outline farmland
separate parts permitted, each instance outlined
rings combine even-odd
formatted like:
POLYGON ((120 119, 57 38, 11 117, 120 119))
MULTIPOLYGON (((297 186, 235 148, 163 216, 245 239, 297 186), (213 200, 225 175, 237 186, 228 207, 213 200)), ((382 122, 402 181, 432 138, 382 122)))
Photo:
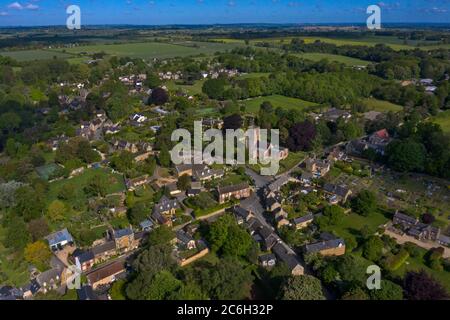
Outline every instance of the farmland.
MULTIPOLYGON (((375 36, 338 38, 324 37, 313 37, 309 36, 305 37, 301 36, 297 37, 288 36, 290 37, 280 37, 260 39, 254 39, 250 41, 250 44, 254 45, 262 42, 269 43, 275 46, 281 46, 288 43, 295 38, 303 39, 307 43, 312 43, 316 41, 320 41, 337 45, 338 46, 348 45, 361 46, 374 46, 377 44, 384 44, 389 46, 395 50, 410 50, 418 48, 425 50, 434 50, 442 48, 449 48, 450 45, 435 44, 434 42, 421 42, 427 45, 418 46, 420 42, 414 41, 409 41, 405 42, 401 39, 389 36, 375 36)), ((213 39, 216 41, 229 44, 230 43, 245 44, 244 40, 225 38, 223 39, 213 39)))
POLYGON ((19 61, 24 61, 43 60, 52 59, 55 57, 64 59, 73 57, 73 55, 62 52, 53 51, 38 49, 34 50, 30 50, 8 51, 4 51, 0 52, 0 55, 10 57, 19 61))
POLYGON ((67 52, 74 54, 92 54, 98 52, 104 52, 109 55, 126 56, 133 58, 153 59, 158 58, 163 59, 167 58, 191 56, 203 54, 208 55, 213 54, 218 51, 223 51, 232 49, 237 46, 234 44, 223 44, 217 43, 197 42, 185 41, 183 42, 166 43, 156 42, 130 43, 126 44, 107 44, 95 45, 81 46, 67 49, 67 52))
POLYGON ((271 102, 274 108, 278 108, 279 107, 288 110, 296 109, 301 110, 317 105, 314 103, 299 99, 287 97, 279 95, 271 95, 273 96, 260 97, 243 101, 246 108, 246 112, 253 113, 258 113, 260 108, 261 104, 266 101, 271 102))

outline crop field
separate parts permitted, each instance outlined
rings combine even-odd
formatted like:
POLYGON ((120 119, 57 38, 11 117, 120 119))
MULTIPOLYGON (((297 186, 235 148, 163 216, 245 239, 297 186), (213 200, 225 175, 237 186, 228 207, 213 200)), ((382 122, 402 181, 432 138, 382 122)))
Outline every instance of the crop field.
POLYGON ((258 113, 260 109, 261 104, 266 101, 271 102, 275 109, 279 107, 288 110, 296 109, 297 110, 302 110, 309 107, 316 106, 317 104, 307 101, 295 98, 292 98, 279 95, 273 95, 271 96, 261 97, 250 99, 243 101, 243 103, 246 107, 246 111, 250 113, 258 113))
POLYGON ((296 56, 309 60, 316 62, 325 59, 330 61, 334 61, 340 63, 342 63, 348 66, 366 66, 370 64, 370 62, 368 61, 363 60, 349 57, 340 55, 329 54, 321 53, 306 53, 302 54, 296 54, 296 56))
POLYGON ((391 102, 380 100, 373 98, 368 98, 363 101, 363 102, 369 109, 369 111, 387 112, 391 111, 396 112, 400 111, 404 108, 402 106, 391 103, 391 102))
POLYGON ((446 111, 441 113, 432 119, 433 122, 439 124, 442 128, 444 132, 449 133, 450 133, 450 110, 448 110, 446 111))
POLYGON ((82 46, 66 49, 67 52, 74 54, 91 54, 99 52, 104 52, 109 55, 126 56, 133 58, 141 58, 146 59, 161 58, 159 59, 169 58, 191 56, 203 54, 207 55, 211 55, 219 51, 230 50, 240 45, 232 44, 211 43, 203 42, 198 42, 184 41, 183 42, 165 43, 151 42, 120 44, 107 44, 82 46))
POLYGON ((19 61, 24 61, 45 60, 52 59, 55 57, 64 59, 73 57, 73 55, 61 52, 45 50, 39 49, 34 50, 28 50, 8 51, 4 51, 0 52, 0 55, 10 57, 19 61))

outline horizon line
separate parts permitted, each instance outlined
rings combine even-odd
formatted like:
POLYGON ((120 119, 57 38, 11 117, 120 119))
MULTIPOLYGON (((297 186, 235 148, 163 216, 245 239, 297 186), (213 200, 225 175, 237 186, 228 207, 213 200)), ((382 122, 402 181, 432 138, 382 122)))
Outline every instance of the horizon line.
MULTIPOLYGON (((119 27, 123 26, 142 27, 164 27, 187 26, 239 26, 245 25, 266 26, 264 25, 273 26, 365 26, 367 23, 359 22, 328 22, 288 23, 266 22, 241 22, 237 23, 183 23, 161 24, 135 24, 131 23, 111 24, 88 24, 82 25, 82 29, 88 27, 119 27)), ((385 22, 381 25, 407 25, 411 26, 424 24, 428 25, 445 26, 450 26, 450 22, 440 22, 420 21, 415 22, 385 22)), ((0 26, 0 29, 27 28, 39 28, 58 27, 66 28, 66 25, 62 24, 51 24, 47 25, 10 25, 0 26)))

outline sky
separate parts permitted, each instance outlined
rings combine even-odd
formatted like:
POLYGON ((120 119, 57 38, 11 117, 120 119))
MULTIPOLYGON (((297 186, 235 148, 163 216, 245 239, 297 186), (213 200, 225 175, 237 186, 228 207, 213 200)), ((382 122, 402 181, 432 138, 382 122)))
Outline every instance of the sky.
POLYGON ((22 0, 18 1, 8 0, 0 0, 0 26, 26 26, 65 25, 67 17, 66 8, 70 5, 78 5, 81 10, 81 25, 112 24, 159 25, 176 24, 201 24, 264 23, 365 23, 368 16, 366 10, 368 6, 376 4, 381 8, 382 16, 382 23, 402 22, 406 23, 425 22, 450 23, 450 0, 319 0, 140 0, 22 0))

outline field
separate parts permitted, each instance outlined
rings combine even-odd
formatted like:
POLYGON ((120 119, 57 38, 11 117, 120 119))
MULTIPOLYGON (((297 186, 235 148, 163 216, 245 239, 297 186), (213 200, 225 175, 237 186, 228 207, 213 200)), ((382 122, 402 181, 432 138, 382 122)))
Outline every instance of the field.
MULTIPOLYGON (((252 45, 263 42, 271 43, 272 45, 279 46, 289 43, 293 38, 301 38, 307 43, 312 43, 318 40, 322 41, 322 42, 334 44, 338 46, 346 45, 363 46, 373 46, 380 43, 385 44, 396 50, 411 50, 417 48, 418 42, 416 41, 409 41, 406 43, 401 39, 389 36, 368 36, 363 38, 359 37, 349 38, 338 38, 316 37, 294 37, 290 36, 288 37, 282 37, 259 39, 254 39, 250 41, 252 45)), ((435 50, 441 48, 449 48, 450 45, 436 44, 430 41, 425 43, 428 45, 423 46, 419 46, 420 49, 425 50, 435 50)), ((214 39, 215 41, 219 41, 225 43, 245 44, 245 40, 235 39, 231 39, 214 39)))
POLYGON ((296 109, 297 110, 302 110, 309 107, 315 106, 317 104, 300 99, 287 97, 279 95, 273 95, 271 96, 261 97, 250 99, 242 101, 246 108, 246 112, 253 113, 255 114, 259 112, 261 104, 266 101, 271 102, 275 109, 279 107, 288 110, 296 109))
POLYGON ((402 106, 394 104, 390 102, 376 99, 372 98, 368 98, 363 101, 365 105, 369 108, 369 111, 387 112, 391 111, 396 112, 400 111, 404 108, 402 106))
POLYGON ((170 81, 166 83, 166 85, 169 89, 174 91, 179 90, 183 91, 189 94, 190 95, 197 95, 202 94, 202 88, 205 81, 206 80, 198 80, 192 85, 186 85, 178 84, 174 81, 170 81))
POLYGON ((340 55, 339 55, 320 53, 306 53, 302 54, 297 54, 296 56, 309 60, 316 62, 325 59, 345 64, 349 66, 366 66, 370 64, 370 63, 371 62, 344 56, 340 55))
POLYGON ((450 110, 448 110, 446 111, 441 113, 432 119, 432 121, 438 124, 442 127, 443 131, 447 133, 450 133, 450 110))
POLYGON ((64 59, 73 57, 73 55, 61 52, 51 51, 38 49, 36 50, 31 50, 9 51, 4 51, 0 52, 0 55, 10 57, 19 61, 26 61, 43 60, 52 59, 55 57, 64 59))
POLYGON ((116 44, 107 44, 82 46, 66 49, 67 53, 78 54, 91 54, 99 52, 104 52, 109 55, 126 56, 133 58, 141 58, 148 59, 159 58, 161 59, 179 57, 191 56, 203 54, 207 55, 211 55, 219 51, 230 50, 240 45, 201 42, 197 42, 183 41, 185 42, 167 43, 148 42, 140 43, 116 44))

